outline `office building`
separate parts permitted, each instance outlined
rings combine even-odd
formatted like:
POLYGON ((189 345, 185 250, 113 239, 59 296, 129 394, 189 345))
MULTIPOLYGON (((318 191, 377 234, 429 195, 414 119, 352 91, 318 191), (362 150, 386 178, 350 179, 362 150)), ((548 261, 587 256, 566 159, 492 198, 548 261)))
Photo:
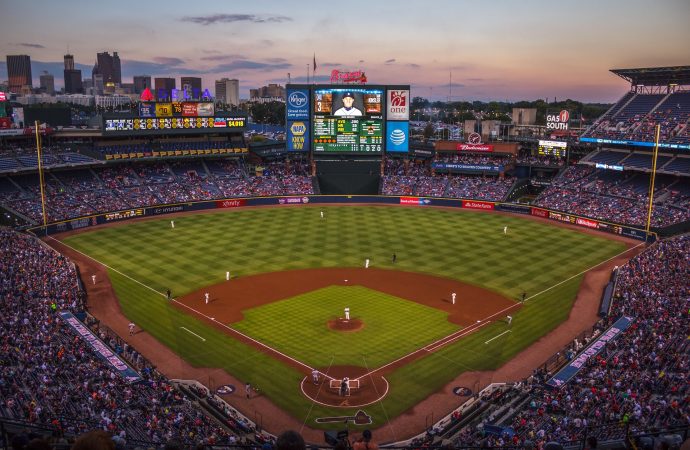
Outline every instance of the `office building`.
POLYGON ((154 79, 154 84, 155 90, 154 95, 158 101, 168 101, 172 100, 171 96, 172 94, 171 90, 176 88, 176 82, 175 78, 158 78, 158 77, 154 79))
POLYGON ((215 91, 216 101, 226 104, 235 106, 239 105, 239 81, 235 79, 222 78, 221 80, 216 80, 215 85, 215 91))
POLYGON ((40 75, 40 91, 49 95, 54 95, 55 91, 54 82, 54 76, 46 71, 42 71, 44 72, 40 75))
POLYGON ((183 96, 187 99, 200 99, 202 92, 202 79, 198 77, 181 77, 181 90, 184 92, 183 96))
POLYGON ((8 87, 10 92, 20 93, 22 89, 28 87, 30 90, 32 86, 32 77, 30 56, 26 55, 7 55, 6 58, 8 77, 8 87))
POLYGON ((134 89, 134 93, 140 94, 147 88, 151 89, 152 87, 151 80, 151 76, 147 75, 142 75, 138 76, 134 76, 133 79, 134 89))

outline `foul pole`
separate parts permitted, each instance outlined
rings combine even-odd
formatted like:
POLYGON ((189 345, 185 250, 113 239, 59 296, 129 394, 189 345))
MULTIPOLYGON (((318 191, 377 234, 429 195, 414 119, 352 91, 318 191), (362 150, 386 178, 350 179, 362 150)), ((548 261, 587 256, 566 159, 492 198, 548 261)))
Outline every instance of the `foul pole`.
POLYGON ((35 130, 36 144, 38 160, 38 165, 39 179, 41 199, 42 213, 44 233, 47 234, 47 221, 45 205, 44 177, 43 171, 42 160, 41 145, 39 125, 39 121, 35 121, 35 130))
POLYGON ((657 162, 658 151, 660 132, 660 125, 657 123, 655 133, 655 142, 652 165, 652 173, 650 179, 650 183, 648 205, 648 214, 646 224, 646 233, 648 237, 650 230, 651 220, 653 205, 654 191, 657 162))

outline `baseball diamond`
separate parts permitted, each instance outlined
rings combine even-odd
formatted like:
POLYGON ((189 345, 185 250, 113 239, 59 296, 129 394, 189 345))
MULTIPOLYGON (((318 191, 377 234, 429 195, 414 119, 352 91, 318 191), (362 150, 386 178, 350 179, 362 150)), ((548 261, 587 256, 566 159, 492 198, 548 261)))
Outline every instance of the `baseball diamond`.
POLYGON ((621 264, 638 250, 630 239, 574 230, 537 219, 494 213, 374 206, 275 207, 271 208, 240 208, 224 213, 174 214, 176 227, 172 230, 167 219, 139 220, 75 234, 67 233, 47 241, 77 261, 82 274, 107 273, 108 283, 85 287, 102 298, 92 312, 116 329, 126 316, 142 328, 142 352, 172 377, 205 380, 212 386, 250 382, 259 391, 249 400, 232 393, 224 396, 247 415, 271 415, 268 431, 306 424, 304 435, 318 440, 319 417, 352 415, 363 407, 384 439, 401 439, 423 430, 423 410, 450 410, 458 403, 451 386, 466 385, 478 390, 499 376, 505 381, 529 373, 538 363, 515 357, 538 345, 553 345, 570 339, 559 323, 587 323, 610 265, 621 264), (341 317, 346 306, 362 326, 346 333, 331 325, 341 317), (345 399, 330 385, 345 377, 358 381, 345 399), (558 327, 563 336, 549 343, 539 339, 558 327), (318 385, 311 382, 313 368, 321 374, 318 385), (371 268, 362 268, 362 260, 371 258, 371 268), (173 300, 166 300, 166 289, 172 290, 173 300), (452 292, 458 293, 455 305, 450 301, 452 292), (204 303, 204 292, 210 292, 209 304, 204 303), (511 231, 503 236, 505 223, 511 231), (320 210, 329 220, 320 220, 320 210))

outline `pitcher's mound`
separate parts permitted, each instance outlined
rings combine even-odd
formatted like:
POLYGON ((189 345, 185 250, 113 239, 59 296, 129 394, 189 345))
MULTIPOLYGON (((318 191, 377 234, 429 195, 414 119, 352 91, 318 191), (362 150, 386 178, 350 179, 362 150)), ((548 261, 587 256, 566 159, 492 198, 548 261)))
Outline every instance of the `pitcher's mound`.
POLYGON ((364 323, 360 319, 354 318, 347 320, 343 318, 336 318, 338 319, 328 321, 328 325, 329 329, 338 331, 347 332, 353 332, 361 330, 364 326, 364 323))

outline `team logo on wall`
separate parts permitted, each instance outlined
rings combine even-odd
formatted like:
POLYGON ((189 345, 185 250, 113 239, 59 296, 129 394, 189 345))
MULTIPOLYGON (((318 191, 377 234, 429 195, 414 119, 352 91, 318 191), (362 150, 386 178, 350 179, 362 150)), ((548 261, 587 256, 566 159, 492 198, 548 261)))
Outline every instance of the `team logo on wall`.
POLYGON ((228 385, 223 385, 217 388, 216 392, 221 395, 225 395, 232 394, 236 389, 234 385, 232 385, 226 384, 228 385))
POLYGON ((470 134, 468 138, 468 141, 470 144, 477 145, 482 143, 482 139, 480 134, 475 132, 474 132, 470 134))
POLYGON ((387 91, 387 103, 388 107, 387 118, 389 120, 409 120, 409 90, 398 90, 392 89, 387 91))
POLYGON ((468 396, 472 395, 472 390, 466 387, 454 387, 453 389, 453 393, 458 396, 468 396))

